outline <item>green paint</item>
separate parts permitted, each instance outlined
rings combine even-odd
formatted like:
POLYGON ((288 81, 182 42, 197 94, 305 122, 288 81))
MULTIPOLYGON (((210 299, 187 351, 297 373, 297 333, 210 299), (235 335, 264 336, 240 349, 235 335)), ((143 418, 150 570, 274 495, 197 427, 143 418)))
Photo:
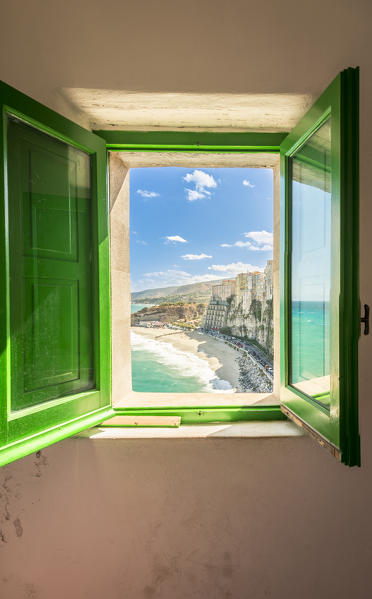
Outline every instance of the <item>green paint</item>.
POLYGON ((91 192, 89 155, 11 118, 8 122, 8 176, 10 248, 11 297, 10 312, 12 380, 11 407, 13 411, 94 388, 92 265, 89 258, 92 250, 91 235, 91 192))
POLYGON ((104 408, 90 413, 86 412, 83 416, 53 427, 47 428, 38 434, 29 437, 21 438, 19 440, 0 448, 0 467, 38 451, 55 443, 63 440, 79 433, 91 427, 98 426, 104 419, 112 417, 113 413, 110 408, 104 408))
MULTIPOLYGON (((358 262, 358 69, 348 69, 339 74, 281 145, 281 300, 281 401, 287 408, 340 451, 342 461, 351 466, 360 464, 357 408, 358 404, 357 385, 358 368, 357 363, 359 327, 358 262), (290 318, 291 300, 291 157, 331 114, 332 126, 331 168, 332 186, 332 252, 331 315, 331 389, 329 410, 318 402, 316 398, 311 398, 290 385, 290 318)), ((309 160, 317 162, 316 156, 308 156, 309 160)))
POLYGON ((106 183, 106 148, 103 140, 1 82, 0 87, 1 119, 0 206, 0 300, 0 464, 16 459, 102 420, 101 414, 111 415, 109 234, 106 183))
POLYGON ((134 408, 114 408, 115 415, 132 416, 180 416, 182 425, 204 424, 243 421, 262 421, 287 420, 282 412, 279 405, 263 405, 261 406, 223 406, 189 407, 134 408))
POLYGON ((193 132, 173 131, 154 132, 114 131, 98 130, 94 132, 106 141, 107 149, 114 151, 136 151, 195 152, 259 152, 278 153, 280 149, 280 144, 285 137, 286 133, 261 133, 257 132, 245 133, 193 132))

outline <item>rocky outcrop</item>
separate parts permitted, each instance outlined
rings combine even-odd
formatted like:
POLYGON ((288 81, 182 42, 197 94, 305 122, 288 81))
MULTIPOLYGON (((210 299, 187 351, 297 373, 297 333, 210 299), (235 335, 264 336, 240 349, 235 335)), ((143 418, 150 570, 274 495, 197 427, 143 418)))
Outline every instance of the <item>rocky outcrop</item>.
POLYGON ((264 304, 261 300, 253 299, 250 308, 248 312, 243 312, 242 303, 237 304, 234 297, 231 302, 226 321, 226 326, 231 332, 232 336, 256 340, 271 356, 273 353, 273 310, 272 299, 266 300, 264 304))
POLYGON ((131 315, 131 323, 133 327, 140 322, 152 322, 173 323, 178 321, 183 322, 188 322, 200 319, 205 309, 205 305, 202 303, 182 303, 168 304, 167 303, 145 308, 131 315))

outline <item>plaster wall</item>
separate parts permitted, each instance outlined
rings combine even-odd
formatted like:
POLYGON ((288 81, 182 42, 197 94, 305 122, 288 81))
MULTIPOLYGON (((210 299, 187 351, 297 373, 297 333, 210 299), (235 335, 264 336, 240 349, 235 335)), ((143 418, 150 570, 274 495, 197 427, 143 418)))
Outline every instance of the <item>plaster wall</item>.
MULTIPOLYGON (((369 598, 372 593, 372 520, 369 512, 372 493, 371 370, 372 336, 360 339, 360 421, 363 468, 354 470, 343 467, 307 437, 280 439, 131 440, 71 439, 6 467, 0 472, 0 596, 8 599, 123 598, 187 599, 191 597, 218 599, 312 599, 369 598)), ((370 195, 372 65, 371 28, 372 4, 367 0, 314 0, 310 3, 269 0, 261 5, 247 0, 199 0, 120 3, 115 0, 45 1, 2 0, 0 78, 83 124, 89 120, 60 96, 60 88, 124 89, 151 92, 243 93, 293 93, 318 95, 342 67, 361 65, 360 195, 361 199, 361 301, 371 303, 372 294, 370 225, 372 214, 370 195)))

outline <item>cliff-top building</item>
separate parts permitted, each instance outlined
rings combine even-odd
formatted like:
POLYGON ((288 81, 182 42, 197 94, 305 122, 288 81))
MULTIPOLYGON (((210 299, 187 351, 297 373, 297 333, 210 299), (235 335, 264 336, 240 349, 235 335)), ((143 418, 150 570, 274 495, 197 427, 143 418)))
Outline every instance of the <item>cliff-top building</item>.
POLYGON ((216 285, 212 285, 212 299, 219 299, 225 301, 230 297, 235 295, 236 283, 235 279, 227 279, 216 285))
POLYGON ((263 272, 257 271, 237 274, 236 279, 229 279, 212 286, 212 296, 203 316, 202 326, 207 329, 218 330, 227 327, 238 336, 254 338, 272 353, 272 308, 269 303, 273 296, 273 260, 268 260, 263 272))
POLYGON ((265 274, 258 271, 247 273, 247 283, 246 287, 242 292, 242 309, 243 313, 248 313, 250 309, 251 304, 254 299, 261 301, 263 300, 263 293, 265 274))
POLYGON ((236 291, 235 289, 236 297, 236 304, 239 305, 242 299, 242 295, 244 290, 247 289, 248 281, 248 277, 250 273, 246 272, 248 273, 241 273, 237 275, 236 280, 236 291))

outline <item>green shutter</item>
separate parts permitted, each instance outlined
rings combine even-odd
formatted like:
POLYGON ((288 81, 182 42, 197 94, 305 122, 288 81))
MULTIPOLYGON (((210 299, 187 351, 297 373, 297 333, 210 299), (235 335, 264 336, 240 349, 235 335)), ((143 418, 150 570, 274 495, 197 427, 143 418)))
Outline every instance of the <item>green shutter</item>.
POLYGON ((2 270, 0 336, 2 348, 0 362, 0 465, 101 421, 111 412, 110 393, 110 356, 109 235, 106 184, 106 147, 101 139, 6 85, 0 84, 0 97, 2 108, 1 131, 2 142, 1 246, 0 261, 2 270))
POLYGON ((359 329, 358 224, 358 69, 351 68, 341 72, 281 144, 281 403, 283 412, 310 432, 323 445, 347 465, 360 465, 358 423, 358 362, 357 358, 359 329))

